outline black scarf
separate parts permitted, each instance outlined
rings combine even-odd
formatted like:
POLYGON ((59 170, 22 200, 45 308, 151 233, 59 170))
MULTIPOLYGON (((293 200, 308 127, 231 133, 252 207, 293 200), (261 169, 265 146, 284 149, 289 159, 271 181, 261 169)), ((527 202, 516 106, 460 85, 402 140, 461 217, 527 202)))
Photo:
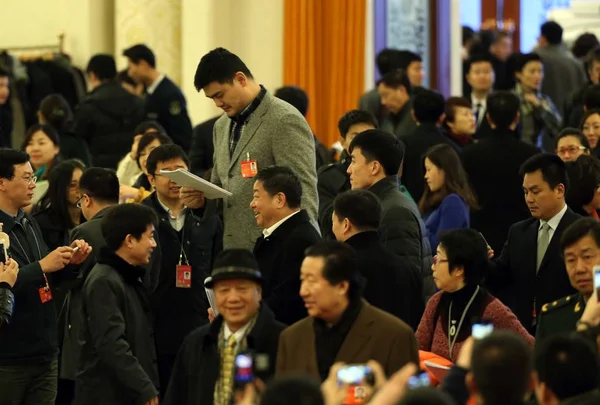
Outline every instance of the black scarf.
MULTIPOLYGON (((434 328, 437 323, 438 317, 441 317, 443 331, 448 337, 448 323, 454 321, 457 328, 464 310, 473 296, 478 286, 477 284, 467 285, 458 291, 452 292, 443 292, 435 315, 434 328), (452 312, 449 320, 449 310, 452 302, 452 312)), ((484 302, 487 292, 483 287, 479 286, 479 290, 469 309, 465 315, 463 323, 461 327, 457 332, 457 342, 467 339, 471 334, 473 319, 482 316, 484 302)))
POLYGON ((337 323, 330 327, 328 327, 325 321, 321 319, 315 318, 313 322, 315 333, 315 340, 317 363, 320 376, 322 381, 326 380, 330 369, 333 364, 342 345, 346 338, 348 333, 362 308, 362 300, 359 298, 351 299, 348 306, 337 323))

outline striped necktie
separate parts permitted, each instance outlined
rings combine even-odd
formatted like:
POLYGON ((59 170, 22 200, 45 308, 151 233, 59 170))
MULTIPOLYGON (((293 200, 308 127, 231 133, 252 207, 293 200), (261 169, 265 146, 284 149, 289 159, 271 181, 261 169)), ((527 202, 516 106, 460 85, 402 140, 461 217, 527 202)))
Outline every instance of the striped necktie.
POLYGON ((233 378, 235 355, 237 342, 235 336, 232 334, 227 340, 223 352, 221 375, 222 390, 221 393, 221 405, 226 405, 230 403, 233 391, 233 378))

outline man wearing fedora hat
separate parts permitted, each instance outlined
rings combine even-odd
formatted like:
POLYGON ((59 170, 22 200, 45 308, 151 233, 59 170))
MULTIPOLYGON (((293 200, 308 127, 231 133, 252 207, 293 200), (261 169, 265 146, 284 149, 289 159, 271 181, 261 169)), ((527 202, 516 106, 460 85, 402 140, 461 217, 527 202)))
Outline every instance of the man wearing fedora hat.
POLYGON ((269 307, 261 303, 263 279, 252 253, 244 249, 231 249, 221 252, 216 258, 211 276, 205 280, 205 287, 214 292, 217 317, 211 324, 200 327, 187 336, 178 353, 170 382, 163 404, 168 405, 187 405, 204 404, 229 405, 232 399, 234 384, 234 362, 237 355, 248 354, 256 357, 255 365, 260 369, 260 377, 267 378, 274 374, 279 335, 286 326, 276 321, 269 307))

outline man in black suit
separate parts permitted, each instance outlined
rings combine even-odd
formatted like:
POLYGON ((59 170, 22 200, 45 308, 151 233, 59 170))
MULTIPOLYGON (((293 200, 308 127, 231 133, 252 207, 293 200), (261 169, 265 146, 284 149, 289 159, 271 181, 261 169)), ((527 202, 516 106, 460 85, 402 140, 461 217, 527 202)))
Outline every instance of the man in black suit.
POLYGON ((300 269, 306 249, 319 241, 320 236, 310 221, 307 211, 301 208, 302 186, 297 176, 290 168, 281 166, 272 166, 260 170, 256 176, 253 191, 253 198, 249 207, 254 211, 257 224, 262 230, 264 236, 258 237, 253 251, 264 279, 263 296, 266 303, 274 312, 277 320, 290 325, 305 317, 307 313, 299 293, 300 289, 300 269))
POLYGON ((192 128, 187 109, 187 102, 180 88, 166 76, 156 69, 156 59, 154 53, 145 44, 137 44, 125 50, 122 55, 128 58, 128 73, 137 83, 143 83, 146 87, 145 111, 147 119, 158 121, 164 128, 175 144, 180 145, 185 152, 189 151, 192 137, 192 128))
POLYGON ((338 241, 344 242, 353 247, 356 253, 358 268, 365 282, 363 297, 374 306, 398 317, 416 330, 423 314, 424 306, 424 298, 422 293, 423 281, 420 275, 420 267, 404 257, 397 256, 381 243, 378 233, 382 216, 382 206, 376 195, 366 190, 351 190, 338 195, 334 202, 333 224, 332 229, 338 241))
POLYGON ((423 193, 424 185, 424 176, 423 157, 430 147, 440 144, 445 143, 455 147, 451 141, 444 134, 440 126, 442 120, 445 107, 445 102, 444 98, 440 93, 430 90, 424 90, 414 98, 412 108, 412 114, 417 123, 417 128, 409 135, 403 138, 406 148, 403 170, 402 181, 415 201, 419 201, 423 193))
POLYGON ((523 177, 523 188, 526 203, 533 218, 516 223, 510 228, 508 238, 500 256, 491 268, 487 282, 491 292, 495 294, 509 306, 524 326, 534 335, 536 329, 537 317, 543 305, 575 293, 568 277, 559 247, 560 238, 565 229, 580 217, 568 208, 565 202, 565 196, 568 185, 568 178, 565 164, 557 155, 540 153, 530 158, 521 166, 520 173, 523 177))
POLYGON ((466 79, 469 84, 471 89, 470 93, 466 95, 471 104, 476 123, 476 132, 473 138, 480 139, 490 135, 491 128, 486 118, 487 110, 487 97, 493 90, 494 81, 495 77, 492 62, 489 56, 485 55, 475 55, 466 62, 466 79))
POLYGON ((113 56, 105 54, 97 54, 91 58, 86 69, 92 90, 80 103, 75 111, 73 131, 78 138, 86 141, 93 159, 93 166, 116 169, 119 162, 130 150, 134 139, 134 129, 144 118, 144 102, 141 98, 131 94, 121 86, 117 80, 117 70, 113 56))
POLYGON ((330 164, 319 169, 318 172, 318 182, 317 186, 319 201, 319 213, 318 217, 320 229, 323 238, 333 240, 335 237, 332 232, 332 224, 333 202, 337 195, 343 192, 351 189, 350 181, 347 171, 351 161, 348 149, 355 136, 360 133, 370 129, 375 129, 379 126, 377 120, 372 114, 367 111, 359 110, 352 110, 344 114, 338 123, 338 127, 340 134, 340 142, 344 149, 339 162, 330 164))
POLYGON ((401 191, 397 174, 404 158, 404 149, 401 141, 385 131, 375 129, 365 131, 357 135, 350 145, 351 163, 348 169, 352 190, 360 189, 372 191, 382 201, 383 211, 382 225, 379 230, 380 238, 383 244, 395 254, 405 258, 420 268, 424 286, 424 293, 426 297, 430 296, 436 291, 431 274, 432 258, 431 246, 427 237, 425 227, 415 203, 401 191))
POLYGON ((476 143, 465 147, 461 153, 464 168, 477 195, 480 209, 471 212, 471 226, 482 233, 494 251, 500 251, 506 240, 510 225, 528 218, 529 212, 523 198, 519 168, 527 159, 540 152, 535 146, 519 141, 514 132, 519 122, 519 101, 517 96, 507 91, 498 91, 487 98, 487 121, 491 129, 490 136, 476 143))

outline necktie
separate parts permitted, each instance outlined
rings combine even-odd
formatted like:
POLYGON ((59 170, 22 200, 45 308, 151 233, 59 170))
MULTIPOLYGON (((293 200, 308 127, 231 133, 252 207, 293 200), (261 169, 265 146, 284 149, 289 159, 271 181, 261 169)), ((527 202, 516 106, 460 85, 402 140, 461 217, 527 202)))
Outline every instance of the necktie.
POLYGON ((237 342, 233 334, 227 339, 225 348, 223 349, 222 372, 221 376, 222 390, 221 405, 229 404, 231 399, 233 388, 233 377, 235 354, 235 349, 237 342))
POLYGON ((549 233, 550 227, 548 223, 544 222, 541 227, 539 231, 539 235, 537 245, 537 254, 536 269, 536 273, 538 272, 543 259, 549 244, 549 233))
POLYGON ((478 128, 480 124, 480 120, 481 108, 482 107, 481 103, 477 103, 475 107, 475 115, 476 125, 478 128))

